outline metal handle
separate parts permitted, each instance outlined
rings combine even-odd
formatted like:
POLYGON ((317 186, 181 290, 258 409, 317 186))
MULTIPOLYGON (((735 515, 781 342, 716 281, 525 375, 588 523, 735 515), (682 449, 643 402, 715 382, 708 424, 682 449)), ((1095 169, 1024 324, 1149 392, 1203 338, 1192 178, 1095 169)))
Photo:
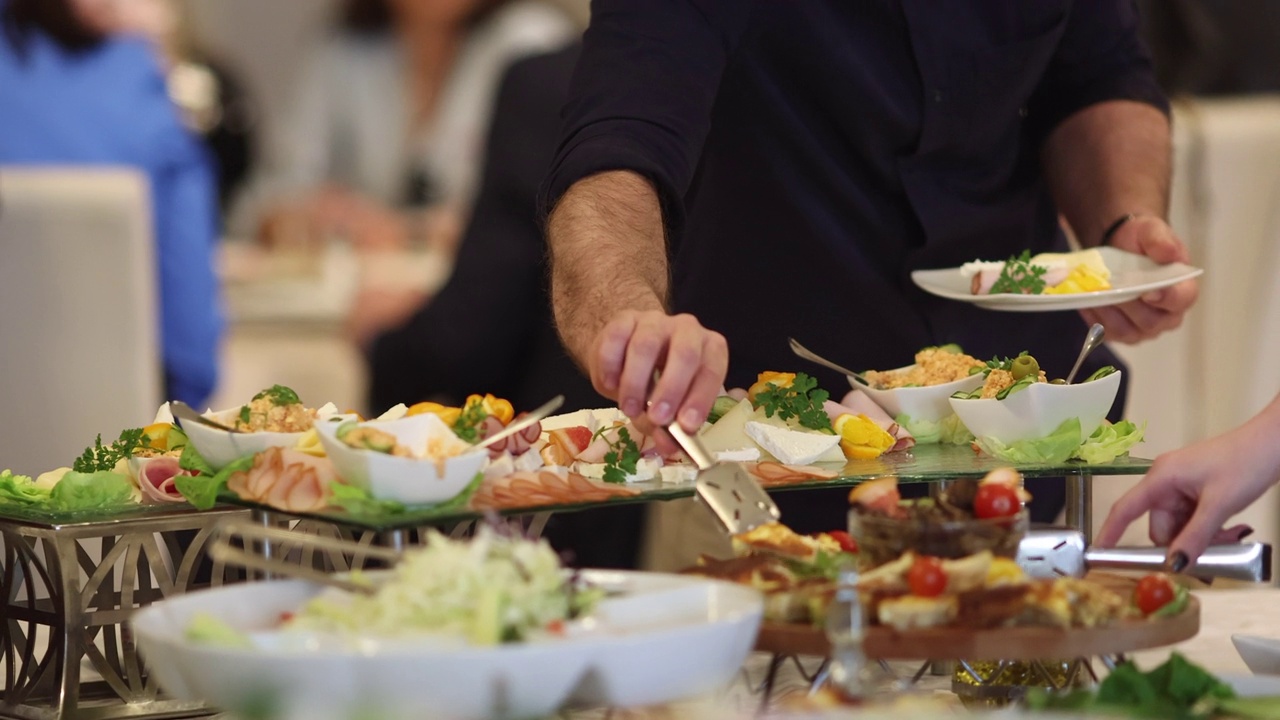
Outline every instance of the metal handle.
POLYGON ((678 423, 674 422, 666 428, 668 432, 685 453, 690 457, 699 470, 706 470, 716 465, 716 460, 696 436, 688 434, 678 423))
POLYGON ((202 424, 223 431, 233 433, 242 433, 244 431, 225 425, 203 415, 182 401, 172 400, 169 404, 171 414, 179 420, 194 422, 202 424))
POLYGON ((789 338, 790 347, 793 353, 797 356, 828 368, 854 378, 863 384, 869 384, 861 374, 851 370, 824 358, 809 350, 793 338, 789 338))
POLYGON ((1077 359, 1066 379, 1066 384, 1071 384, 1078 372, 1083 362, 1090 353, 1103 341, 1105 333, 1105 327, 1098 323, 1094 323, 1090 328, 1087 334, 1085 342, 1077 359))
MULTIPOLYGON (((1219 578, 1256 582, 1265 582, 1271 579, 1271 546, 1264 543, 1211 546, 1193 563, 1182 574, 1206 579, 1219 578)), ((1090 570, 1101 569, 1136 571, 1161 571, 1166 569, 1165 561, 1168 550, 1164 548, 1116 548, 1110 549, 1092 548, 1085 551, 1085 561, 1090 570)))
POLYGON ((476 444, 475 448, 482 448, 487 447, 502 439, 509 437, 539 422, 547 417, 564 403, 564 395, 559 395, 521 418, 514 420, 502 430, 476 444))

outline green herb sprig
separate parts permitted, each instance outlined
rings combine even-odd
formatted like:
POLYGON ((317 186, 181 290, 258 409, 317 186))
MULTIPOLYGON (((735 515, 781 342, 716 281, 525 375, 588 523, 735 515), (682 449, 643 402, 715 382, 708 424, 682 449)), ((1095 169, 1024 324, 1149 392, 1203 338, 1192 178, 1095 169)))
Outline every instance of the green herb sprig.
POLYGON ((628 431, 625 427, 619 429, 617 439, 609 443, 610 451, 604 455, 605 467, 602 477, 605 482, 618 484, 625 483, 627 476, 637 473, 637 464, 641 456, 640 450, 628 431))
POLYGON ((481 400, 477 399, 466 405, 452 425, 453 432, 461 439, 473 444, 479 441, 479 430, 480 426, 488 416, 481 400))
POLYGON ((1042 294, 1046 285, 1044 278, 1048 268, 1030 263, 1030 253, 1027 249, 1018 256, 1011 256, 1005 263, 1000 275, 991 287, 990 294, 1042 294))
POLYGON ((75 472, 88 473, 112 470, 119 460, 130 458, 137 449, 149 445, 150 441, 141 428, 123 430, 119 438, 108 446, 103 446, 100 433, 96 438, 94 445, 87 448, 73 463, 72 468, 75 472))
POLYGON ((819 431, 834 432, 830 419, 824 408, 824 403, 829 399, 829 393, 817 387, 817 380, 804 373, 797 373, 790 386, 782 386, 772 383, 754 397, 755 408, 763 408, 767 417, 777 416, 784 421, 795 417, 801 426, 819 431))
POLYGON ((288 387, 276 384, 271 387, 264 390, 256 394, 252 400, 257 400, 265 398, 269 399, 273 405, 282 406, 296 404, 300 404, 301 400, 295 391, 288 387))

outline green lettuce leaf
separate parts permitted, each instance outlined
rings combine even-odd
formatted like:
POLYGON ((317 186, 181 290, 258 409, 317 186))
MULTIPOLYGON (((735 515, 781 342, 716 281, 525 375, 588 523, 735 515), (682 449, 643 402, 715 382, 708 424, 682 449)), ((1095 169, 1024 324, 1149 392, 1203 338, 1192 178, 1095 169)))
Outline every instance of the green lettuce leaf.
POLYGON ((212 476, 217 473, 212 467, 199 453, 195 448, 193 444, 187 443, 183 448, 179 461, 180 468, 195 473, 202 475, 212 476))
POLYGON ((50 491, 36 486, 33 478, 23 475, 16 475, 7 469, 0 473, 0 503, 8 503, 28 506, 42 504, 49 500, 50 491))
POLYGON ((253 644, 249 636, 232 627, 224 621, 206 612, 200 612, 193 615, 185 630, 186 639, 198 644, 231 649, 253 649, 253 644))
POLYGON ((1032 440, 1021 440, 1007 445, 993 438, 987 437, 978 437, 975 441, 981 450, 994 457, 1017 464, 1039 464, 1056 465, 1067 461, 1081 445, 1081 430, 1078 418, 1070 418, 1062 423, 1056 430, 1046 437, 1032 440))
POLYGON ((330 483, 331 496, 330 504, 352 514, 359 515, 391 515, 403 513, 406 509, 404 504, 393 500, 381 500, 372 497, 367 490, 354 486, 335 481, 330 483))
POLYGON ((111 471, 102 471, 86 473, 72 471, 66 473, 49 494, 50 506, 53 510, 64 511, 101 509, 134 503, 134 486, 128 476, 111 471))
POLYGON ((216 503, 219 495, 226 486, 227 480, 233 473, 252 468, 255 455, 249 455, 234 461, 215 474, 211 475, 179 476, 175 478, 175 487, 191 505, 200 510, 211 509, 216 503))
POLYGON ((1094 432, 1076 451, 1072 456, 1089 464, 1099 464, 1108 463, 1123 455, 1145 438, 1145 422, 1141 427, 1130 421, 1126 420, 1113 424, 1103 423, 1094 432))
POLYGON ((941 444, 968 445, 973 442, 974 437, 956 415, 952 414, 939 421, 916 420, 905 414, 901 414, 893 419, 914 437, 917 444, 941 444))

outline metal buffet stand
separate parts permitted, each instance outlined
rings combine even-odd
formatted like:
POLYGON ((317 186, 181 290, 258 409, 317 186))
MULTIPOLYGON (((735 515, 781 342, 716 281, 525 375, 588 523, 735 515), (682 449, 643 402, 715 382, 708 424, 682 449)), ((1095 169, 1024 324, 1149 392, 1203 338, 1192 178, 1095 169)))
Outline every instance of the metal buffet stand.
MULTIPOLYGON (((420 541, 422 527, 441 527, 454 534, 465 534, 482 514, 467 508, 414 508, 388 515, 355 515, 335 510, 301 516, 282 514, 264 506, 222 506, 203 512, 184 506, 144 506, 126 511, 73 517, 0 507, 2 621, 0 625, 0 665, 3 681, 0 717, 26 720, 144 718, 192 716, 215 712, 204 705, 167 700, 148 676, 124 624, 134 609, 177 593, 247 579, 209 561, 204 549, 214 528, 226 517, 249 515, 260 524, 401 549, 420 541), (86 679, 86 665, 103 679, 86 679)), ((1003 463, 976 455, 967 447, 925 446, 895 457, 851 462, 838 479, 769 488, 788 491, 819 487, 850 486, 874 477, 896 475, 900 482, 935 484, 953 478, 978 477, 1003 463)), ((1087 466, 1076 464, 1019 468, 1029 477, 1068 477, 1067 522, 1087 533, 1091 527, 1089 503, 1092 476, 1142 474, 1150 461, 1125 457, 1107 465, 1087 466)), ((361 553, 315 554, 304 544, 264 543, 253 549, 265 555, 336 572, 365 566, 369 559, 361 553)), ((550 512, 586 510, 599 503, 571 505, 502 508, 501 515, 520 517, 530 534, 538 534, 550 512)), ((649 502, 693 496, 692 484, 672 485, 655 482, 633 483, 637 496, 607 502, 649 502)))

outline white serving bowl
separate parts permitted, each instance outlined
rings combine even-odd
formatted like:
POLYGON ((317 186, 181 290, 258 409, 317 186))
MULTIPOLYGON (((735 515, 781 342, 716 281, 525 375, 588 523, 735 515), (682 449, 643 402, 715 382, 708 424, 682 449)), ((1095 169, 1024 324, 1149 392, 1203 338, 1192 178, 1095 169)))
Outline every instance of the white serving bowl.
POLYGON ((585 571, 583 577, 619 592, 602 601, 595 614, 567 636, 492 647, 467 646, 409 634, 391 638, 360 638, 354 641, 308 634, 314 641, 291 639, 275 629, 282 613, 294 611, 325 589, 314 583, 296 580, 241 584, 171 597, 137 612, 129 622, 147 665, 165 692, 182 700, 203 701, 232 713, 270 700, 282 720, 376 717, 392 720, 544 717, 563 705, 571 696, 613 707, 665 702, 720 688, 735 679, 754 642, 762 614, 762 597, 750 588, 692 577, 649 573, 585 571), (253 648, 214 647, 187 639, 186 630, 196 614, 207 614, 252 638, 253 648))
MULTIPOLYGON (((319 438, 326 453, 345 482, 368 491, 374 498, 392 500, 407 504, 433 504, 448 500, 461 493, 482 469, 488 457, 486 449, 470 450, 446 459, 442 464, 430 459, 399 457, 370 450, 353 448, 338 439, 336 434, 343 421, 321 421, 316 424, 319 438)), ((465 445, 435 414, 425 413, 390 421, 366 421, 359 425, 373 427, 395 436, 399 443, 416 450, 425 448, 430 438, 442 438, 465 445)))
MULTIPOLYGON (((181 428, 202 458, 216 470, 220 470, 227 465, 245 456, 259 453, 271 447, 291 448, 296 446, 304 433, 258 432, 237 433, 220 430, 201 423, 179 420, 181 428)), ((223 425, 233 426, 240 407, 206 413, 205 416, 223 425)))
POLYGON ((1119 389, 1122 373, 1118 371, 1098 380, 1070 385, 1056 385, 1048 383, 1036 383, 1003 399, 949 399, 950 405, 968 430, 977 437, 990 437, 1004 444, 1046 437, 1069 418, 1079 418, 1083 438, 1087 438, 1101 425, 1113 404, 1119 389))
POLYGON ((1233 644, 1241 658, 1252 673, 1260 675, 1280 675, 1280 639, 1251 635, 1235 634, 1230 637, 1233 644))
MULTIPOLYGON (((941 385, 888 389, 876 389, 850 376, 848 380, 851 386, 866 393, 893 418, 905 414, 915 421, 938 422, 950 416, 953 412, 949 399, 952 394, 959 391, 971 391, 981 386, 984 381, 983 375, 977 374, 972 376, 941 385)), ((915 364, 887 372, 907 371, 915 367, 915 364)))

